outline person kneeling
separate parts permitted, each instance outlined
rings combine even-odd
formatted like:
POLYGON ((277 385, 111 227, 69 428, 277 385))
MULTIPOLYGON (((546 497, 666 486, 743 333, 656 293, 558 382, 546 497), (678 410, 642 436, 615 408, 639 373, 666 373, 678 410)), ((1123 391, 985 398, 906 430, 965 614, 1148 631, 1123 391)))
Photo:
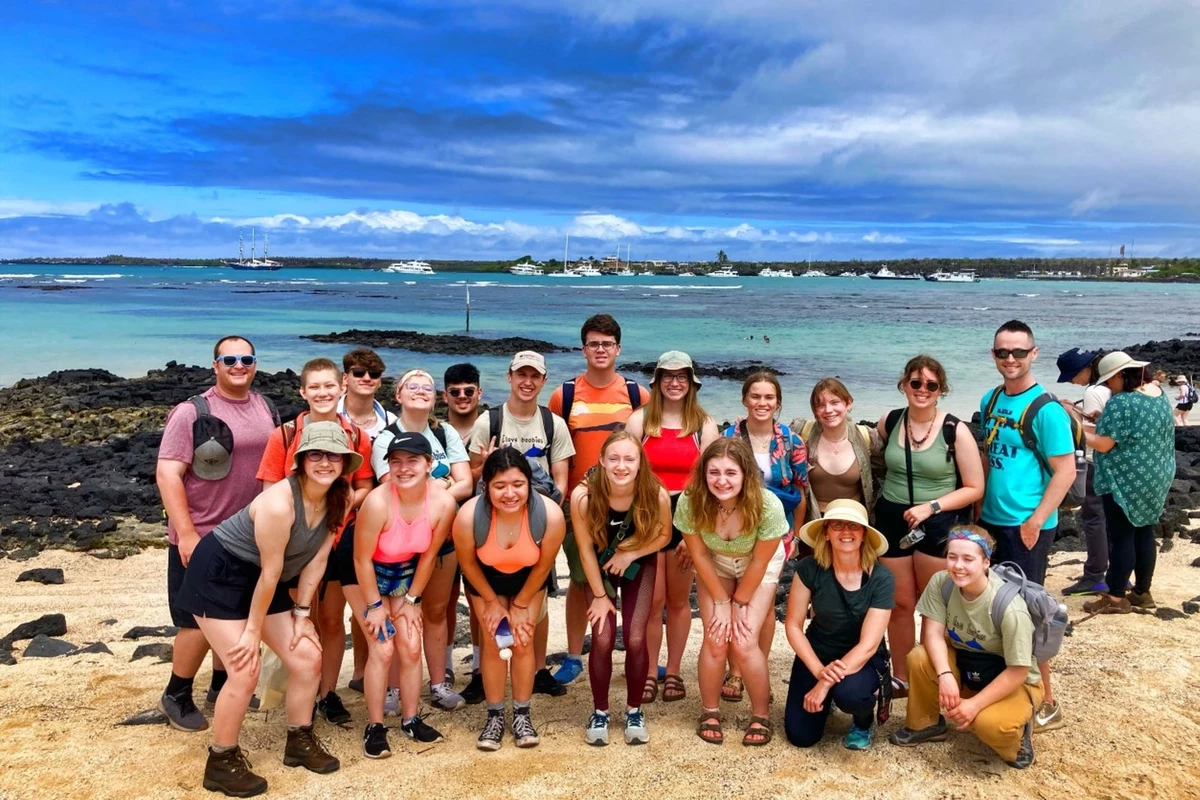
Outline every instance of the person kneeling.
POLYGON ((885 537, 869 525, 866 509, 857 501, 842 499, 829 502, 822 518, 806 523, 800 530, 800 539, 814 551, 796 566, 785 625, 788 638, 795 652, 785 712, 785 731, 789 742, 799 747, 812 747, 822 738, 832 702, 852 716, 854 725, 844 739, 846 749, 863 750, 871 745, 876 699, 888 670, 888 651, 882 640, 895 604, 893 575, 877 558, 888 550, 885 537), (814 616, 807 632, 804 628, 810 606, 814 616))
POLYGON ((1040 675, 1033 653, 1033 623, 1024 600, 1018 595, 1011 599, 997 628, 992 619, 992 601, 1004 580, 988 571, 995 541, 979 526, 967 525, 952 529, 947 540, 947 570, 934 575, 918 602, 917 611, 923 618, 922 642, 907 655, 910 680, 906 726, 888 739, 895 745, 910 746, 947 739, 947 719, 959 730, 971 730, 1013 768, 1025 769, 1035 761, 1031 741, 1034 711, 1044 699, 1040 675), (949 591, 943 588, 948 580, 952 585, 949 591))

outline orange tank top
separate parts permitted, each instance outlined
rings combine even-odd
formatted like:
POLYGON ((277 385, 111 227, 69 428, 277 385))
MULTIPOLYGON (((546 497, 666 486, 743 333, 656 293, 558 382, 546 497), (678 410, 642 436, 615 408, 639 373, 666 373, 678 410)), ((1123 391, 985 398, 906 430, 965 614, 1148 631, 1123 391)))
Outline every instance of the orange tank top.
POLYGON ((487 538, 482 546, 477 549, 476 557, 480 563, 491 567, 502 573, 512 574, 537 564, 541 556, 541 549, 533 540, 528 523, 528 509, 522 515, 521 527, 516 541, 511 547, 503 548, 498 545, 496 532, 497 515, 493 512, 487 538))

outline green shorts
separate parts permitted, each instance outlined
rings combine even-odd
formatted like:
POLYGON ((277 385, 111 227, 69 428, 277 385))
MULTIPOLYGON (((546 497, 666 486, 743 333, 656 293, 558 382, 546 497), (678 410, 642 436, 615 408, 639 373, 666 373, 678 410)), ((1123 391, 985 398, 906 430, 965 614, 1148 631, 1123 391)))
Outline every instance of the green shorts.
POLYGON ((572 583, 578 586, 585 586, 587 582, 586 574, 582 565, 577 543, 574 538, 570 516, 567 517, 566 534, 563 544, 563 550, 566 556, 569 572, 569 578, 572 583))

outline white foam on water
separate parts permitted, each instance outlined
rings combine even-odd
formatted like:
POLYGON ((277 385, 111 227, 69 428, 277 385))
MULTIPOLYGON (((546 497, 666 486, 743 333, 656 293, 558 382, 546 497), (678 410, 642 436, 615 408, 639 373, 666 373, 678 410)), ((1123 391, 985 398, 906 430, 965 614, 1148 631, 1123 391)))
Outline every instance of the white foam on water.
POLYGON ((1040 296, 1036 293, 1016 293, 1015 297, 1018 296, 1030 298, 1040 296))
POLYGON ((119 273, 113 273, 111 274, 99 274, 95 275, 85 274, 64 274, 59 277, 73 279, 113 279, 125 277, 124 275, 119 273))
POLYGON ((985 311, 990 309, 990 307, 972 307, 972 310, 981 311, 985 311))
POLYGON ((404 285, 416 285, 417 281, 403 281, 404 285))
POLYGON ((0 273, 0 279, 26 279, 38 277, 36 274, 30 273, 0 273))
POLYGON ((667 294, 661 294, 657 295, 660 297, 669 298, 676 298, 680 296, 679 294, 665 293, 667 294))
POLYGON ((85 279, 57 278, 53 279, 53 283, 70 284, 78 284, 85 283, 88 281, 85 279))

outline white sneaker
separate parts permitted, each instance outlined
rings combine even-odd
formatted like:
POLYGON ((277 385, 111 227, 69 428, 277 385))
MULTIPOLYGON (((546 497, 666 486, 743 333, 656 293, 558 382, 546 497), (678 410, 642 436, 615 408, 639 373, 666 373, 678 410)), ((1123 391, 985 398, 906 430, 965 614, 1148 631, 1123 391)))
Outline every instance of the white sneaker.
POLYGON ((644 744, 649 742, 649 734, 647 729, 643 712, 639 709, 633 710, 627 710, 625 714, 625 726, 624 737, 627 744, 631 745, 644 744))
POLYGON ((384 708, 384 712, 385 716, 400 716, 401 712, 400 707, 400 694, 398 688, 389 688, 386 694, 384 708))
POLYGON ((609 714, 604 712, 594 711, 590 718, 587 726, 585 730, 585 740, 589 745, 598 746, 606 746, 609 742, 609 714))
POLYGON ((439 709, 447 711, 452 711, 464 706, 466 702, 463 696, 452 689, 450 684, 444 683, 439 684, 434 684, 430 686, 430 694, 432 704, 439 709))

